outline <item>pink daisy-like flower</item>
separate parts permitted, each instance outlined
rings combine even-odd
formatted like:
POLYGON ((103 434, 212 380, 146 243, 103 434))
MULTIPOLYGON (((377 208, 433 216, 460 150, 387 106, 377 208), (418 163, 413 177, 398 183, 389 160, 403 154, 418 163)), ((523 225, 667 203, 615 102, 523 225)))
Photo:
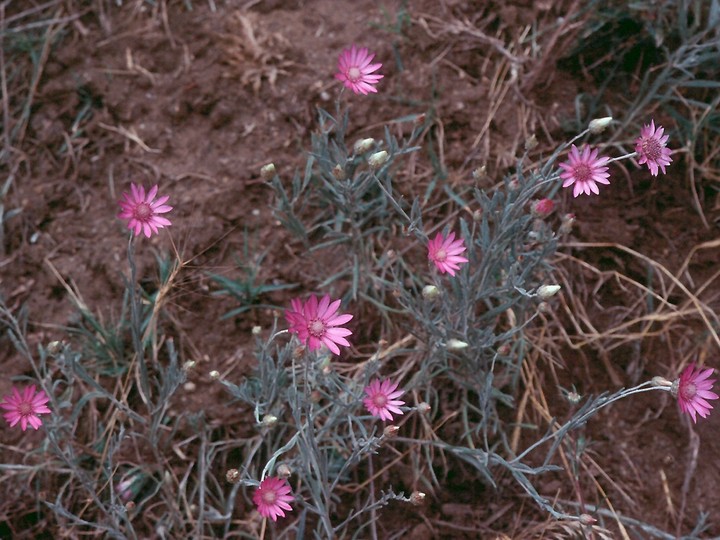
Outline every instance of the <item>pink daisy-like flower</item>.
POLYGON ((709 378, 715 371, 711 368, 705 369, 695 366, 695 364, 690 364, 682 373, 679 378, 673 382, 671 389, 672 393, 677 398, 679 406, 682 412, 690 415, 694 423, 696 423, 696 414, 704 418, 708 416, 712 407, 707 400, 712 400, 719 399, 718 395, 711 391, 715 380, 709 378))
POLYGON ((8 411, 2 415, 12 428, 19 422, 21 427, 22 431, 26 431, 28 424, 37 431, 43 423, 38 415, 52 413, 46 405, 49 399, 43 390, 36 392, 35 384, 25 388, 21 395, 16 387, 12 387, 13 395, 4 397, 3 402, 0 402, 0 407, 8 411))
POLYGON ((292 511, 290 504, 294 499, 291 493, 291 488, 285 479, 274 477, 268 477, 262 481, 253 496, 253 501, 262 517, 270 517, 273 521, 277 521, 277 516, 285 517, 284 511, 292 511))
POLYGON ((117 217, 128 221, 128 229, 133 230, 136 237, 142 231, 146 237, 150 237, 152 233, 158 233, 158 229, 172 225, 169 220, 159 215, 171 211, 172 207, 165 204, 170 196, 164 196, 154 200, 158 190, 158 185, 153 186, 146 195, 144 187, 131 183, 131 193, 123 193, 123 199, 118 202, 122 210, 117 217))
POLYGON ((311 351, 319 349, 323 344, 335 354, 341 354, 337 345, 351 346, 345 337, 351 335, 352 331, 339 327, 354 318, 349 314, 337 314, 341 302, 339 299, 331 302, 329 295, 325 295, 319 302, 315 295, 311 295, 309 299, 304 303, 299 299, 292 299, 291 304, 291 309, 286 311, 286 318, 290 326, 289 331, 298 335, 299 339, 306 344, 311 351))
POLYGON ((383 66, 381 63, 370 64, 376 54, 371 54, 367 48, 358 48, 353 44, 350 49, 344 49, 338 58, 338 72, 334 75, 337 79, 343 82, 344 86, 351 90, 356 94, 361 94, 365 95, 378 92, 375 86, 384 76, 379 74, 372 74, 383 66))
POLYGON ((459 269, 460 265, 469 262, 466 258, 459 255, 467 250, 464 244, 464 239, 460 238, 455 241, 455 232, 450 232, 446 238, 439 231, 433 240, 428 241, 428 259, 434 263, 438 270, 442 273, 448 273, 452 276, 455 276, 455 271, 459 269))
POLYGON ((587 146, 583 146, 582 153, 573 143, 569 156, 569 161, 565 163, 561 163, 560 166, 565 172, 561 173, 560 178, 564 179, 563 187, 568 187, 574 184, 573 191, 573 196, 576 197, 582 193, 589 195, 592 193, 599 194, 598 183, 603 184, 610 184, 609 179, 608 167, 604 166, 610 158, 604 157, 598 157, 598 149, 592 150, 587 146))
POLYGON ((403 411, 398 408, 406 403, 398 398, 404 394, 404 390, 396 390, 398 386, 398 382, 393 382, 389 379, 382 380, 375 379, 364 390, 367 397, 363 399, 363 403, 372 415, 386 421, 393 421, 392 413, 403 415, 403 411))
POLYGON ((652 176, 657 176, 660 169, 664 175, 666 173, 665 167, 669 165, 672 161, 670 157, 672 151, 666 147, 669 136, 663 134, 665 129, 661 126, 655 127, 653 119, 650 125, 643 126, 640 136, 636 141, 635 149, 639 157, 638 164, 647 164, 652 176))

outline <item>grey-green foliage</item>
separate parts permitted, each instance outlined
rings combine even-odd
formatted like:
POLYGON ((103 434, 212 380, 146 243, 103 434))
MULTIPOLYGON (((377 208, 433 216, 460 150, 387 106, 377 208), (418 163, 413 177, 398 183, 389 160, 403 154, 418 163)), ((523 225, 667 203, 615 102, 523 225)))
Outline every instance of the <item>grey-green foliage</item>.
POLYGON ((312 136, 312 146, 303 175, 296 173, 290 186, 285 186, 277 175, 271 182, 276 195, 276 216, 290 231, 303 241, 305 248, 312 252, 323 250, 335 254, 336 264, 330 268, 318 287, 323 287, 340 279, 348 279, 351 285, 348 297, 354 299, 363 298, 384 307, 388 305, 386 288, 378 287, 378 281, 373 278, 386 272, 387 260, 383 253, 389 235, 397 234, 398 221, 394 219, 395 210, 409 211, 409 205, 400 198, 391 197, 395 162, 402 156, 417 150, 416 141, 422 130, 422 125, 416 125, 407 139, 399 142, 386 127, 384 142, 377 141, 362 151, 356 152, 345 140, 348 122, 347 114, 332 116, 327 111, 319 110, 319 131, 312 136), (388 161, 375 169, 368 164, 368 158, 378 151, 388 152, 388 161))

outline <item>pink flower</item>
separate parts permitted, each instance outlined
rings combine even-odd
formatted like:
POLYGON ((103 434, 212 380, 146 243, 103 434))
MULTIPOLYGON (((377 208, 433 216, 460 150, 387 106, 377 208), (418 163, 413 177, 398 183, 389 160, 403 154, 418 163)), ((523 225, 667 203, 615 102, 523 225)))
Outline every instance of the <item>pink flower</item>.
POLYGON ((454 232, 450 232, 446 239, 439 231, 433 240, 428 241, 428 259, 434 263, 438 270, 442 273, 446 272, 455 277, 455 271, 459 269, 460 265, 468 262, 467 258, 460 256, 467 249, 464 245, 464 239, 460 238, 456 241, 454 232))
POLYGON ((666 172, 665 167, 672 162, 670 149, 666 148, 666 145, 669 135, 663 135, 665 129, 660 125, 656 130, 653 119, 650 125, 643 126, 640 137, 636 141, 635 150, 639 156, 638 164, 647 164, 652 176, 657 176, 660 169, 664 175, 666 172))
POLYGON ((146 197, 145 188, 131 183, 131 194, 123 193, 123 199, 118 202, 122 210, 117 217, 128 221, 127 227, 137 236, 143 231, 144 235, 149 238, 152 233, 158 233, 158 229, 172 225, 169 220, 159 215, 171 211, 172 207, 164 204, 170 196, 164 196, 154 200, 158 190, 158 185, 153 186, 146 197))
POLYGON ((344 86, 351 90, 356 94, 361 94, 366 95, 371 92, 374 93, 377 91, 374 85, 385 76, 378 74, 371 74, 375 71, 382 67, 382 63, 370 64, 376 54, 370 54, 367 48, 358 48, 354 45, 349 49, 344 49, 338 58, 338 72, 334 75, 337 79, 343 82, 344 86))
POLYGON ((592 193, 599 194, 597 183, 606 184, 610 184, 609 179, 608 167, 604 166, 610 158, 604 157, 598 157, 598 149, 592 150, 587 146, 584 146, 581 153, 573 143, 569 156, 569 162, 561 163, 560 166, 565 172, 561 173, 560 178, 564 179, 563 187, 568 187, 574 184, 573 195, 575 197, 582 193, 589 195, 592 193))
POLYGON ((367 396, 363 401, 365 406, 373 416, 377 417, 383 420, 392 421, 393 419, 392 413, 403 415, 403 411, 398 408, 406 403, 396 399, 404 394, 404 390, 396 390, 398 386, 397 382, 393 383, 389 378, 382 381, 375 379, 364 390, 367 396))
POLYGON ((718 395, 711 391, 716 379, 709 379, 714 370, 712 368, 704 369, 695 366, 695 364, 690 364, 673 384, 671 388, 672 393, 677 397, 678 403, 681 411, 691 416, 694 423, 696 423, 696 414, 704 418, 708 416, 710 411, 713 407, 709 404, 707 400, 719 399, 718 395))
POLYGON ((291 494, 291 489, 286 480, 276 477, 268 477, 262 481, 253 496, 253 501, 262 517, 269 517, 275 522, 278 516, 285 517, 284 510, 289 511, 293 511, 289 503, 295 499, 291 494))
POLYGON ((52 413, 45 404, 50 400, 42 389, 37 394, 35 384, 25 388, 22 394, 13 386, 13 396, 5 396, 3 402, 0 402, 0 406, 8 412, 2 414, 11 427, 14 427, 19 421, 22 431, 26 431, 28 424, 36 430, 43 424, 38 415, 52 413))
POLYGON ((352 331, 339 327, 354 318, 349 314, 337 314, 341 301, 337 299, 331 303, 329 295, 324 296, 319 303, 315 295, 311 295, 304 305, 300 299, 292 299, 291 304, 291 309, 286 311, 286 318, 290 326, 289 331, 298 335, 299 339, 306 344, 311 351, 319 349, 324 343, 334 354, 341 354, 337 345, 351 346, 345 337, 351 335, 352 331))

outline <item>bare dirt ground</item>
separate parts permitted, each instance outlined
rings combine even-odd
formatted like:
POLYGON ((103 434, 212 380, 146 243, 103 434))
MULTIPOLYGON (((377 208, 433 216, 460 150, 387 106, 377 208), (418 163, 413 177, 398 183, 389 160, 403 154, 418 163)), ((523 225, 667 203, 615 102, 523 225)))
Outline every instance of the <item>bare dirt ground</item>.
MULTIPOLYGON (((53 26, 29 113, 11 165, 15 178, 5 204, 22 212, 5 223, 0 270, 0 291, 13 311, 25 306, 32 345, 66 337, 65 327, 82 324, 75 303, 80 301, 105 321, 117 320, 125 285, 127 232, 116 216, 118 197, 131 181, 159 185, 172 196, 173 224, 169 232, 142 243, 139 274, 152 281, 156 254, 176 253, 184 264, 169 304, 169 326, 182 360, 198 362, 191 383, 175 398, 177 410, 203 411, 210 424, 243 423, 248 410, 228 410, 223 390, 207 375, 212 369, 237 380, 249 371, 252 360, 252 326, 272 323, 272 310, 260 309, 221 320, 235 305, 208 275, 238 276, 236 261, 246 248, 266 253, 258 267, 263 281, 300 284, 311 291, 332 261, 297 264, 298 243, 275 221, 272 192, 260 176, 260 167, 272 160, 285 180, 304 162, 318 107, 331 109, 339 87, 333 76, 338 52, 353 42, 373 48, 384 65, 381 92, 369 98, 352 97, 350 139, 382 135, 383 125, 408 114, 433 114, 436 119, 424 142, 437 162, 420 156, 401 172, 402 181, 424 186, 439 165, 452 185, 472 182, 471 170, 483 164, 495 182, 511 170, 526 138, 535 132, 540 143, 537 156, 568 137, 577 94, 593 86, 587 72, 561 60, 578 33, 556 36, 546 53, 522 69, 523 83, 507 84, 514 76, 496 41, 572 11, 573 2, 418 2, 347 0, 266 1, 206 2, 133 2, 78 5, 77 19, 53 26)), ((650 255, 674 275, 692 255, 683 277, 696 284, 712 280, 720 258, 716 249, 691 250, 718 237, 708 199, 706 227, 691 199, 680 151, 667 176, 652 179, 646 169, 618 170, 616 185, 599 197, 573 199, 563 194, 557 213, 575 212, 578 221, 557 262, 577 294, 548 318, 548 323, 572 332, 578 303, 597 328, 612 327, 627 293, 619 273, 645 284, 653 267, 618 245, 650 255)), ((711 525, 703 537, 719 536, 720 419, 716 413, 694 430, 680 419, 673 402, 637 395, 593 419, 585 429, 591 462, 573 487, 563 473, 539 479, 539 491, 550 500, 583 500, 679 534, 689 533, 700 512, 709 512, 711 525)), ((496 491, 457 468, 449 472, 442 492, 432 494, 423 508, 392 506, 380 513, 380 528, 389 538, 399 523, 413 525, 411 538, 561 538, 530 500, 523 498, 509 480, 496 491)), ((619 343, 615 349, 591 340, 578 349, 557 345, 563 363, 538 369, 528 387, 559 382, 586 395, 636 383, 637 377, 659 375, 692 353, 704 354, 712 366, 718 349, 701 324, 669 321, 661 338, 619 343)), ((0 395, 10 391, 10 376, 29 374, 6 336, 0 346, 0 395)), ((546 392, 546 410, 569 411, 559 392, 546 392)), ((262 301, 282 307, 297 291, 269 293, 262 301)), ((21 432, 0 430, 2 449, 20 443, 21 432)), ((3 502, 0 520, 19 526, 12 507, 3 502)), ((704 301, 717 308, 717 284, 709 281, 704 301)), ((623 110, 623 89, 617 88, 612 109, 623 110)), ((39 434, 22 435, 28 448, 38 445, 39 434)), ((11 487, 3 486, 2 499, 13 497, 11 487)))

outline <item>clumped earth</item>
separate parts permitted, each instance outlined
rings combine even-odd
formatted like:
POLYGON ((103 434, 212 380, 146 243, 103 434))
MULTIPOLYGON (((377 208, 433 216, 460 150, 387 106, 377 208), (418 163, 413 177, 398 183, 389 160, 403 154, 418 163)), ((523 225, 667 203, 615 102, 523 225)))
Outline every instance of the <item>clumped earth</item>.
MULTIPOLYGON (((161 185, 174 207, 171 231, 140 243, 138 272, 142 279, 153 282, 157 255, 170 253, 184 262, 168 302, 169 327, 181 360, 198 362, 190 380, 174 399, 176 411, 203 412, 210 425, 246 423, 248 410, 227 407, 228 396, 208 374, 213 370, 237 381, 252 368, 253 326, 269 327, 275 317, 271 308, 253 309, 235 317, 221 318, 238 303, 221 294, 210 274, 239 277, 244 253, 254 254, 261 282, 299 284, 297 289, 264 294, 262 304, 284 306, 301 288, 310 291, 333 261, 322 259, 298 265, 300 246, 273 216, 273 193, 260 176, 260 166, 273 161, 284 181, 304 165, 311 134, 317 127, 317 107, 332 110, 339 86, 333 77, 338 52, 352 43, 373 47, 386 75, 375 97, 350 96, 350 139, 383 135, 383 126, 410 114, 433 114, 435 120, 424 141, 435 162, 423 152, 398 173, 401 181, 422 186, 434 175, 453 186, 473 183, 472 170, 486 164, 489 189, 512 170, 528 136, 538 136, 537 158, 574 134, 575 96, 597 84, 580 59, 566 55, 579 38, 580 24, 544 43, 545 50, 520 70, 523 79, 515 85, 509 57, 524 51, 500 49, 536 21, 542 24, 579 10, 574 2, 417 2, 345 0, 287 1, 165 3, 131 2, 77 8, 73 20, 55 25, 17 149, 3 166, 15 176, 3 205, 21 212, 5 221, 0 266, 0 291, 11 311, 26 310, 28 339, 33 346, 67 338, 66 328, 84 324, 77 312, 80 303, 106 322, 119 320, 126 273, 127 230, 116 217, 118 196, 133 182, 161 185)), ((569 211, 578 216, 556 262, 568 294, 547 317, 549 331, 574 338, 549 345, 560 361, 539 368, 526 383, 528 389, 545 388, 545 404, 528 405, 521 420, 546 425, 538 410, 570 415, 570 404, 554 386, 575 387, 582 396, 612 390, 658 375, 674 378, 670 367, 698 357, 716 367, 718 344, 698 318, 677 316, 645 326, 638 324, 612 338, 592 338, 625 319, 630 279, 643 285, 658 277, 671 288, 673 275, 694 290, 706 283, 700 299, 711 311, 718 308, 717 268, 719 261, 710 201, 702 201, 708 217, 700 213, 686 181, 683 151, 678 149, 667 175, 652 179, 646 169, 626 168, 599 197, 561 197, 555 219, 569 211)), ((591 458, 573 487, 562 473, 537 478, 538 491, 549 500, 585 501, 681 535, 690 532, 701 512, 710 512, 706 537, 719 536, 720 415, 712 415, 696 427, 681 419, 672 400, 652 393, 620 402, 591 420, 577 440, 591 458)), ((455 463, 445 477, 442 491, 430 495, 422 508, 392 505, 379 514, 379 527, 385 537, 410 524, 412 538, 558 537, 561 533, 507 478, 494 490, 455 463)), ((16 499, 17 485, 0 485, 0 520, 8 531, 33 524, 32 509, 16 499)), ((0 395, 9 394, 12 376, 32 374, 7 337, 2 336, 0 395)), ((43 434, 4 429, 0 433, 4 462, 16 462, 15 452, 37 447, 43 434)), ((625 88, 609 90, 610 109, 623 110, 625 88)), ((672 120, 656 111, 655 122, 672 120)), ((679 304, 686 298, 675 286, 679 304)))

